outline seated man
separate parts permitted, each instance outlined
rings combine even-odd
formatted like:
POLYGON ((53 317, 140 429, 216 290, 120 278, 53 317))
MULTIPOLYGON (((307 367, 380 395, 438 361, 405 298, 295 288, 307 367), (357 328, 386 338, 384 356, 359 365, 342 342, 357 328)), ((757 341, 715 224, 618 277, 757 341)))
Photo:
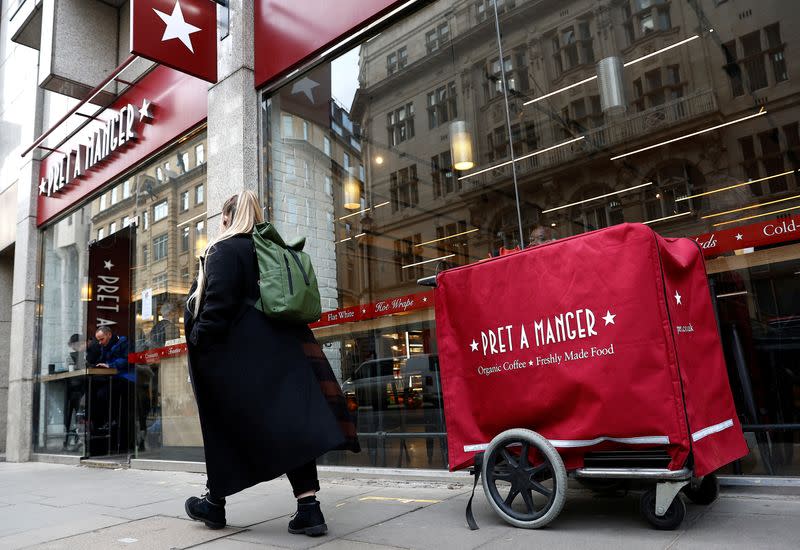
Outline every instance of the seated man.
MULTIPOLYGON (((112 368, 118 370, 110 383, 113 400, 111 404, 111 418, 101 429, 106 428, 111 430, 112 444, 112 449, 121 452, 127 452, 131 446, 130 438, 132 431, 129 426, 131 416, 128 409, 131 401, 136 379, 135 369, 130 368, 128 361, 128 339, 124 336, 116 335, 109 326, 101 326, 97 330, 95 335, 100 349, 99 359, 95 366, 99 368, 112 368)), ((103 385, 98 389, 95 409, 92 414, 95 427, 102 424, 97 420, 107 417, 109 404, 109 386, 103 385)))

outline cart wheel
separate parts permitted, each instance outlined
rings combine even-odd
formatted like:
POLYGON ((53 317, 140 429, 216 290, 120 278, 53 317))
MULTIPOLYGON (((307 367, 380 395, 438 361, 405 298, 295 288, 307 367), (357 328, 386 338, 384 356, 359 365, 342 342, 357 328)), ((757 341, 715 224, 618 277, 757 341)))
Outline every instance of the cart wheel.
POLYGON ((535 432, 524 429, 512 429, 501 433, 493 439, 485 451, 483 463, 483 488, 492 507, 505 521, 517 527, 531 529, 543 527, 556 518, 562 509, 566 498, 567 476, 565 467, 559 454, 547 439, 535 432), (543 462, 533 465, 529 460, 530 450, 535 450, 543 462))
POLYGON ((708 474, 702 478, 701 482, 697 486, 687 485, 684 489, 684 493, 693 503, 701 505, 709 505, 717 499, 719 494, 719 482, 716 474, 708 474))
POLYGON ((681 524, 685 517, 686 513, 686 504, 677 494, 666 512, 662 517, 655 514, 656 492, 655 488, 646 491, 641 495, 640 506, 641 513, 650 524, 657 529, 662 530, 674 530, 681 524))

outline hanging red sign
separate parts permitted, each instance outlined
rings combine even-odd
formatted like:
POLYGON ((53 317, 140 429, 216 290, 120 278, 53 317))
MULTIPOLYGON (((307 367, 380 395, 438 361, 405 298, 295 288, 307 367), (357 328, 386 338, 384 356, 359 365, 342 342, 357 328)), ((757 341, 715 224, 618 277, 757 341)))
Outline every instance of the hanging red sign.
POLYGON ((130 300, 131 268, 130 262, 133 249, 133 227, 128 227, 89 245, 88 285, 85 298, 88 302, 87 321, 87 334, 92 337, 98 328, 106 326, 112 329, 115 334, 130 338, 131 320, 130 300))
POLYGON ((210 0, 131 0, 131 53, 138 55, 177 70, 213 83, 217 82, 217 53, 216 4, 210 0))
POLYGON ((712 257, 735 250, 760 246, 764 246, 794 240, 800 240, 800 215, 795 215, 790 217, 766 221, 732 228, 712 233, 706 233, 693 238, 701 247, 706 258, 712 257))
POLYGON ((157 363, 165 358, 181 356, 187 353, 187 344, 181 343, 136 353, 130 353, 128 356, 129 363, 136 364, 148 364, 157 363))

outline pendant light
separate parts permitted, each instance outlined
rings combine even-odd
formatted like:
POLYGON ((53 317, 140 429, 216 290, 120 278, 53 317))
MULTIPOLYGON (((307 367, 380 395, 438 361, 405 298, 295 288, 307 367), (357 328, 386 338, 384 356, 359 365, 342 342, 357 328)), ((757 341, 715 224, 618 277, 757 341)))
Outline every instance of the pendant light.
POLYGON ((618 56, 611 56, 600 60, 597 64, 598 85, 602 111, 605 112, 617 112, 625 110, 625 101, 623 77, 623 64, 622 59, 618 56))
POLYGON ((348 171, 344 182, 343 191, 344 208, 350 210, 357 210, 361 208, 361 183, 353 174, 348 171))
POLYGON ((469 170, 475 166, 473 155, 472 138, 469 126, 466 121, 460 120, 456 120, 451 123, 449 128, 450 140, 451 157, 454 169, 460 171, 469 170))

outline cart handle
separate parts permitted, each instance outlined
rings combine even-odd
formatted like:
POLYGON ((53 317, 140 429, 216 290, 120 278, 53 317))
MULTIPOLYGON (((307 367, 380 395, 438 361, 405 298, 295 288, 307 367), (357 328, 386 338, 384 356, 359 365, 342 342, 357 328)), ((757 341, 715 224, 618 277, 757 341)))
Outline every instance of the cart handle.
POLYGON ((430 276, 418 279, 417 282, 418 285, 436 288, 437 287, 436 276, 430 276))

